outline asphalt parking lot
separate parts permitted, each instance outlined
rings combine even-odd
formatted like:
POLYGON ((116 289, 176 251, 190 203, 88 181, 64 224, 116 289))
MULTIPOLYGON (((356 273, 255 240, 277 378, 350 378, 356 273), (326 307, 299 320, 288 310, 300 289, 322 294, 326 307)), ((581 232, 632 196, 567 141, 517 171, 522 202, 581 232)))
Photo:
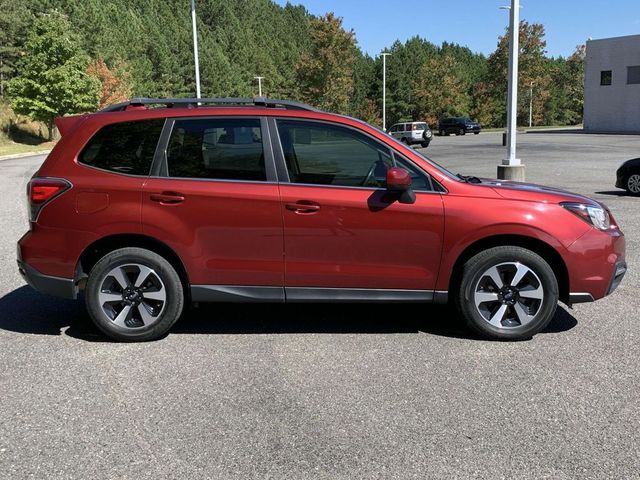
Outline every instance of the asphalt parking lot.
MULTIPOLYGON (((640 137, 572 134, 521 134, 519 155, 527 166, 527 181, 566 188, 606 202, 627 235, 628 275, 612 297, 570 309, 560 306, 550 327, 530 341, 508 343, 477 341, 463 328, 453 312, 441 307, 311 306, 210 305, 190 313, 164 340, 143 344, 117 344, 107 341, 90 323, 81 304, 44 296, 25 286, 15 267, 15 243, 27 227, 24 186, 44 157, 0 161, 0 189, 3 201, 0 223, 0 478, 109 479, 211 478, 234 479, 541 478, 640 478, 640 198, 627 197, 613 187, 616 167, 623 161, 640 155, 640 137)), ((485 133, 477 136, 436 137, 425 153, 458 173, 495 177, 496 165, 504 154, 499 134, 485 133)))

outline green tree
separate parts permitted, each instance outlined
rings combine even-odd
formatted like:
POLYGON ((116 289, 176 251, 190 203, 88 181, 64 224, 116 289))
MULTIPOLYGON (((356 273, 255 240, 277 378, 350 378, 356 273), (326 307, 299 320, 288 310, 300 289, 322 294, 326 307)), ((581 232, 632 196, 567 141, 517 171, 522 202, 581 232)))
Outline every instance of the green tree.
MULTIPOLYGON (((544 26, 540 24, 531 24, 522 20, 519 27, 519 42, 520 46, 519 69, 518 124, 528 123, 529 107, 529 95, 531 82, 534 83, 535 93, 533 100, 534 123, 542 123, 544 116, 544 106, 550 96, 549 88, 551 80, 549 73, 548 60, 545 56, 546 41, 544 39, 545 33, 544 26)), ((508 31, 499 38, 496 51, 488 57, 487 83, 492 97, 493 117, 492 124, 496 126, 504 126, 506 122, 506 105, 509 49, 509 38, 508 31)))
POLYGON ((32 20, 32 15, 26 4, 22 2, 13 0, 0 0, 0 39, 0 97, 4 97, 4 90, 5 82, 15 76, 16 66, 23 52, 23 47, 29 26, 32 20))
POLYGON ((345 114, 349 109, 349 102, 354 89, 353 74, 353 68, 357 53, 353 31, 346 32, 342 27, 342 19, 330 13, 322 17, 311 19, 311 32, 312 44, 310 52, 303 55, 300 61, 296 66, 297 77, 300 84, 300 92, 304 100, 320 108, 345 114))
POLYGON ((417 109, 419 113, 417 118, 424 119, 432 125, 436 124, 439 118, 446 116, 453 116, 468 115, 471 107, 471 100, 468 93, 469 86, 461 77, 459 73, 460 66, 452 55, 446 54, 434 57, 425 63, 420 70, 419 79, 414 85, 417 109))
POLYGON ((49 140, 53 139, 56 134, 53 121, 56 116, 93 110, 97 107, 100 93, 100 82, 86 73, 89 59, 80 49, 78 37, 72 32, 70 24, 62 14, 54 11, 35 20, 26 42, 26 53, 19 63, 19 76, 9 81, 8 90, 12 107, 16 113, 27 115, 33 120, 46 122, 49 130, 49 140))

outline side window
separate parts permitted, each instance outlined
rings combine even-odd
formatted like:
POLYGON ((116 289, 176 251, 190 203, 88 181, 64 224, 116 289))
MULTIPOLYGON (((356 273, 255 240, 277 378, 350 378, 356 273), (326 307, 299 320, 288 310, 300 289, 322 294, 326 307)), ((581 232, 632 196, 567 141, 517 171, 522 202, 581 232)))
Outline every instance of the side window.
POLYGON ((179 119, 175 121, 167 149, 167 159, 168 175, 172 177, 266 181, 266 174, 261 131, 259 119, 213 118, 215 119, 179 119))
POLYGON ((277 120, 278 131, 291 183, 383 188, 386 182, 386 171, 392 163, 389 148, 362 134, 345 127, 306 121, 277 120))
POLYGON ((150 168, 160 134, 164 124, 165 119, 153 119, 112 124, 105 126, 96 133, 91 139, 80 155, 78 161, 82 164, 119 173, 148 176, 150 172, 150 168))

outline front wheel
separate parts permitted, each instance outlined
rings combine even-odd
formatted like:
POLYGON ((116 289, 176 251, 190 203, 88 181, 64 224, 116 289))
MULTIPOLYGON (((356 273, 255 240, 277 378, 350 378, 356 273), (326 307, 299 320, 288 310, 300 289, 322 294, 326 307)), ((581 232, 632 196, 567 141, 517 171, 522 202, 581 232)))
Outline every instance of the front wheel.
POLYGON ((625 188, 627 192, 633 195, 640 195, 640 174, 632 174, 627 177, 625 181, 625 188))
POLYGON ((458 132, 458 135, 464 135, 466 134, 466 130, 462 128, 460 128, 458 132))
POLYGON ((184 294, 181 280, 172 265, 161 256, 151 251, 139 248, 122 248, 109 253, 96 263, 90 272, 85 291, 85 301, 87 310, 94 323, 105 334, 116 341, 143 341, 154 340, 163 336, 173 325, 181 315, 184 303, 184 294))
POLYGON ((516 340, 530 338, 548 325, 556 311, 559 294, 557 280, 553 271, 547 262, 537 254, 524 248, 513 246, 503 246, 489 249, 479 253, 467 261, 463 268, 461 280, 455 299, 457 308, 470 328, 484 338, 504 340, 516 340))
POLYGON ((427 148, 430 144, 430 142, 428 141, 423 141, 421 144, 421 145, 423 148, 427 148))
POLYGON ((474 135, 477 135, 481 132, 474 132, 474 135))

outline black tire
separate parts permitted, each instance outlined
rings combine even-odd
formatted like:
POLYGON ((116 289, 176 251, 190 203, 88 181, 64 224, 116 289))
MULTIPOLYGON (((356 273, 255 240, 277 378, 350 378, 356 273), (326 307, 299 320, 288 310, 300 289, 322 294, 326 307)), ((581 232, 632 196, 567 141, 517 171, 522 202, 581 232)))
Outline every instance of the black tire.
POLYGON ((446 130, 447 129, 440 129, 439 133, 441 137, 442 136, 448 136, 448 134, 446 130))
POLYGON ((410 143, 406 137, 403 137, 401 140, 401 142, 408 146, 410 146, 410 143))
POLYGON ((140 248, 122 248, 109 253, 99 260, 91 270, 84 293, 86 308, 94 324, 106 335, 114 340, 126 342, 155 340, 165 335, 178 319, 182 313, 184 305, 184 290, 179 276, 171 264, 163 257, 153 252, 140 248), (122 300, 107 301, 103 303, 105 295, 116 297, 121 294, 122 300), (124 273, 124 280, 118 281, 114 272, 124 273), (157 300, 145 297, 154 295, 164 296, 164 300, 157 300), (149 321, 144 320, 142 307, 146 311, 149 321), (140 287, 135 286, 139 276, 142 280, 140 287), (128 285, 126 290, 121 286, 125 279, 128 285), (127 315, 120 316, 118 312, 123 313, 128 306, 127 315), (128 291, 133 297, 124 298, 128 291), (148 274, 143 266, 151 270, 148 274), (118 321, 126 325, 117 325, 118 321))
POLYGON ((635 172, 629 174, 625 176, 624 183, 624 187, 627 192, 631 195, 637 196, 640 195, 640 172, 635 172))
POLYGON ((537 254, 524 248, 513 246, 499 246, 480 252, 466 262, 463 268, 460 283, 454 290, 454 300, 458 310, 471 330, 484 338, 498 340, 515 340, 528 339, 546 327, 553 317, 557 307, 559 293, 557 280, 553 271, 547 262, 537 254), (509 295, 510 284, 515 274, 509 278, 509 268, 518 269, 518 265, 527 269, 534 274, 527 273, 515 286, 522 285, 521 290, 509 298, 514 304, 506 304, 505 295, 509 295), (486 273, 496 266, 504 270, 499 274, 504 282, 505 294, 493 286, 497 286, 486 273), (476 294, 494 295, 501 300, 492 300, 476 305, 476 294), (523 298, 541 290, 543 295, 542 299, 523 298), (527 313, 526 322, 520 322, 517 307, 522 314, 527 313), (529 289, 529 282, 533 284, 534 291, 529 289), (494 319, 499 325, 490 324, 494 319))
POLYGON ((477 135, 481 132, 474 132, 474 135, 477 135))
POLYGON ((458 135, 464 135, 466 134, 466 130, 464 128, 460 128, 458 131, 458 135))
POLYGON ((431 143, 427 141, 423 141, 421 144, 421 145, 423 148, 427 148, 430 144, 431 143))

